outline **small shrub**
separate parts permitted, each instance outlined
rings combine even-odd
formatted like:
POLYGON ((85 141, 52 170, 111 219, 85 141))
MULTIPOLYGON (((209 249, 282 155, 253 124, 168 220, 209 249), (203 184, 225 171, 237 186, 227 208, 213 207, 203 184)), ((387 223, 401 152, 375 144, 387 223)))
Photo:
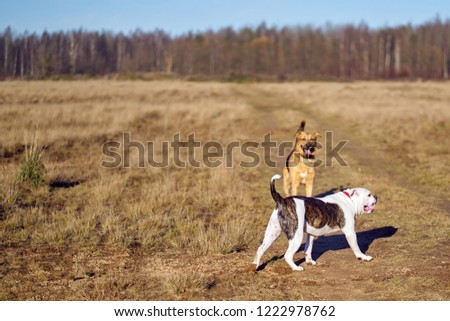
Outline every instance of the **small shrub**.
POLYGON ((25 155, 26 157, 23 163, 21 164, 17 180, 20 183, 25 183, 30 185, 35 188, 37 188, 46 184, 45 175, 45 167, 41 158, 42 154, 39 150, 36 138, 33 136, 32 143, 28 146, 27 144, 25 147, 25 155))

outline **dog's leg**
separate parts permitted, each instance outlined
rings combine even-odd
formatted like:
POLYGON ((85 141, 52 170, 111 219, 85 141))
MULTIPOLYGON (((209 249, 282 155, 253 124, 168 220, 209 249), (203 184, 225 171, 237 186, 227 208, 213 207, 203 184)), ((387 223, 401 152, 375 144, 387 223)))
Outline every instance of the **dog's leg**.
POLYGON ((272 214, 267 227, 266 229, 265 236, 263 242, 259 248, 258 248, 256 256, 253 262, 256 266, 256 268, 258 268, 260 264, 261 257, 262 257, 264 253, 279 236, 281 233, 281 227, 278 220, 278 213, 277 209, 275 209, 272 214))
POLYGON ((306 176, 305 183, 306 197, 312 197, 313 186, 314 178, 314 172, 311 172, 306 176))
POLYGON ((298 195, 298 186, 300 185, 302 177, 297 173, 295 173, 291 179, 291 194, 289 195, 293 196, 298 195))
POLYGON ((362 253, 358 245, 357 240, 356 234, 354 230, 355 229, 350 229, 346 230, 342 229, 348 242, 356 257, 359 259, 366 261, 371 261, 373 258, 362 253))
POLYGON ((289 245, 284 257, 286 261, 293 270, 298 271, 302 271, 303 269, 302 267, 298 266, 295 264, 293 259, 295 254, 298 250, 301 244, 303 237, 303 224, 299 224, 299 227, 293 238, 289 240, 289 245))
POLYGON ((310 263, 310 264, 314 265, 318 264, 312 258, 312 254, 313 242, 315 238, 315 237, 307 233, 306 235, 305 248, 305 259, 306 263, 310 263))
POLYGON ((286 196, 290 196, 290 190, 291 182, 290 173, 287 167, 286 166, 283 170, 283 183, 284 189, 286 196))

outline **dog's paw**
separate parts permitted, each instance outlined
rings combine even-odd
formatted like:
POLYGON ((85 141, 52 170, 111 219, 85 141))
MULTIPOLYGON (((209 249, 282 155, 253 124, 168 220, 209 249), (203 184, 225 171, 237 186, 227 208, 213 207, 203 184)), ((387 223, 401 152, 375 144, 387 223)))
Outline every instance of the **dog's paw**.
POLYGON ((373 260, 373 257, 365 255, 358 258, 364 261, 369 261, 373 260))
POLYGON ((251 274, 252 275, 256 273, 257 273, 258 267, 257 265, 253 264, 249 264, 246 269, 245 271, 247 274, 251 274))
POLYGON ((314 266, 317 265, 317 262, 311 259, 306 258, 306 262, 308 265, 308 263, 314 266))
POLYGON ((303 267, 299 266, 292 266, 292 269, 295 271, 302 271, 305 269, 303 267))

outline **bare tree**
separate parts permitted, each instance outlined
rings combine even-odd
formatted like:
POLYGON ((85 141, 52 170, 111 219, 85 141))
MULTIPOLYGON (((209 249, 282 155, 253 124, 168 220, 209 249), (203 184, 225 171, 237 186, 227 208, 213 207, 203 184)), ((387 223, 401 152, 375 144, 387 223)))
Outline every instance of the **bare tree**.
POLYGON ((450 19, 444 22, 438 18, 418 26, 410 25, 372 30, 365 24, 337 26, 328 24, 324 28, 307 26, 285 27, 269 27, 264 23, 254 28, 245 27, 238 30, 228 27, 218 31, 192 32, 172 37, 160 29, 150 32, 137 30, 128 34, 117 33, 78 31, 35 34, 14 34, 9 26, 0 35, 0 73, 7 77, 46 77, 55 74, 71 74, 86 73, 94 75, 115 72, 164 72, 185 75, 204 75, 210 77, 266 77, 274 79, 310 79, 326 77, 338 78, 367 79, 402 77, 438 79, 448 79, 450 58, 450 19))

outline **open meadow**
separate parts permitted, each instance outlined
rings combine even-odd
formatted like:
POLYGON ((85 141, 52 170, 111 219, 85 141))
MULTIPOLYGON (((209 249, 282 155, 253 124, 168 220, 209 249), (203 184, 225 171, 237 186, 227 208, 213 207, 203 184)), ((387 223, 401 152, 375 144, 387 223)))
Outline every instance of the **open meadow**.
MULTIPOLYGON (((450 300, 450 84, 443 82, 345 82, 247 83, 192 82, 177 80, 134 81, 116 80, 81 80, 77 81, 0 81, 0 300, 450 300), (167 167, 139 166, 138 148, 132 148, 129 168, 100 166, 107 158, 101 150, 107 141, 123 142, 124 133, 129 133, 132 141, 153 142, 157 161, 163 157, 162 142, 172 142, 177 133, 184 142, 192 132, 201 145, 213 140, 225 146, 231 142, 262 142, 267 132, 275 142, 292 142, 298 125, 304 118, 307 130, 322 133, 319 142, 325 145, 325 131, 333 132, 333 147, 340 140, 350 141, 338 152, 349 166, 340 166, 337 162, 317 168, 314 195, 350 187, 366 187, 378 196, 377 211, 357 218, 358 241, 363 252, 375 258, 370 263, 357 260, 341 233, 320 238, 315 244, 313 255, 319 265, 306 265, 302 250, 295 255, 306 271, 292 272, 282 257, 287 247, 287 239, 283 234, 263 256, 263 267, 255 273, 251 264, 262 239, 274 203, 268 186, 272 175, 282 172, 285 157, 275 149, 270 150, 275 167, 263 162, 263 147, 251 148, 261 158, 257 166, 239 166, 250 159, 236 148, 216 167, 207 166, 201 147, 192 155, 201 165, 181 167, 173 163, 176 156, 169 147, 167 167), (35 186, 23 178, 24 162, 35 146, 45 168, 44 180, 35 186)), ((283 192, 282 183, 277 181, 277 190, 283 192)), ((190 157, 182 150, 181 160, 190 157)), ((326 159, 322 149, 317 158, 326 159)), ((304 185, 298 189, 304 196, 304 185)))

